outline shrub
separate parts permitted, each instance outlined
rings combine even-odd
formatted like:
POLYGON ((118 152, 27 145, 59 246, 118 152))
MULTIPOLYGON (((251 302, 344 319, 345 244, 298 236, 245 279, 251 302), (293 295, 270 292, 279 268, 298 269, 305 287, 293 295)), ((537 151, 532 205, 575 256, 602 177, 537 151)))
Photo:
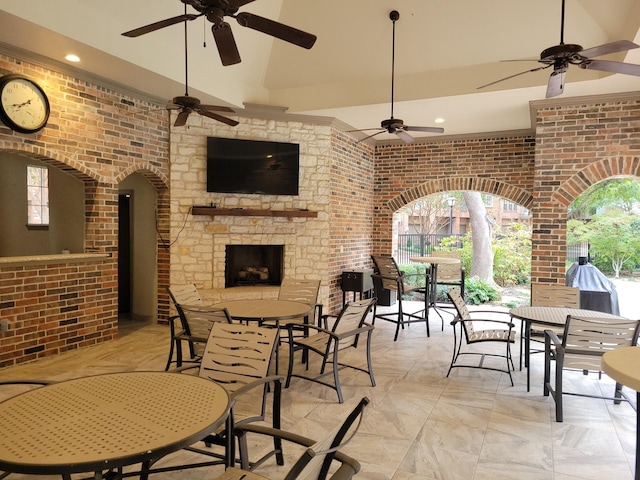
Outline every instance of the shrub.
POLYGON ((476 305, 499 300, 500 296, 498 291, 495 287, 476 277, 470 277, 465 280, 465 301, 469 304, 476 305))

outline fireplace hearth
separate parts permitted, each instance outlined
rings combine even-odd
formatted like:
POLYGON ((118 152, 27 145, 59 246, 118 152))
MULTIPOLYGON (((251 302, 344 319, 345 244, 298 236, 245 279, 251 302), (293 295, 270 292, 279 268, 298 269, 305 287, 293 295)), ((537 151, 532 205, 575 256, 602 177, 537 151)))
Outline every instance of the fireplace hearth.
POLYGON ((280 285, 283 277, 284 253, 284 245, 226 245, 225 274, 225 288, 252 285, 280 285))

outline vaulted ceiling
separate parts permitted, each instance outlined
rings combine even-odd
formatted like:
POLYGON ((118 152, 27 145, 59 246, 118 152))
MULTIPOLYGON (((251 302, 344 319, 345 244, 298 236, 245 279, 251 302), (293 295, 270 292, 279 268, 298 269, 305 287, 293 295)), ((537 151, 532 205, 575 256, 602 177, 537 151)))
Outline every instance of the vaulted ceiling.
MULTIPOLYGON (((211 24, 203 17, 188 23, 189 92, 203 101, 243 109, 247 105, 263 105, 286 108, 288 112, 333 117, 354 129, 374 128, 390 116, 391 107, 392 9, 401 13, 396 25, 395 86, 394 116, 409 125, 436 126, 435 119, 441 116, 446 135, 531 129, 530 102, 562 103, 576 97, 640 91, 640 77, 591 71, 570 66, 563 95, 544 100, 550 69, 530 73, 478 90, 481 85, 540 66, 536 61, 542 50, 560 43, 561 0, 402 0, 255 0, 240 8, 314 34, 319 39, 309 51, 242 26, 228 18, 243 62, 236 65, 222 66, 210 29, 211 24), (513 59, 533 59, 529 62, 504 62, 513 59)), ((63 56, 75 52, 82 60, 72 67, 166 101, 185 92, 184 28, 182 23, 135 38, 124 37, 120 33, 185 12, 181 0, 49 0, 45 2, 3 0, 0 12, 0 51, 25 50, 56 62, 68 63, 63 56)), ((566 0, 564 40, 588 48, 623 39, 640 44, 640 0, 566 0)), ((640 64, 640 48, 601 58, 640 64)), ((384 134, 374 137, 381 141, 397 137, 384 134)), ((415 137, 437 135, 416 132, 415 137)), ((187 13, 197 13, 190 6, 187 13)))

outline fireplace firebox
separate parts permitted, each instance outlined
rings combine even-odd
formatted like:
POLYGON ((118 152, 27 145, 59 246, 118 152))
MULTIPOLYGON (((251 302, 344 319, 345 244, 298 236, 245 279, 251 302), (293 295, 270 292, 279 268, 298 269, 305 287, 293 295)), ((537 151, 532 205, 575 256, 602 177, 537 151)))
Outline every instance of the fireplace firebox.
POLYGON ((284 245, 226 245, 225 276, 225 288, 250 285, 280 285, 283 277, 284 255, 284 245))

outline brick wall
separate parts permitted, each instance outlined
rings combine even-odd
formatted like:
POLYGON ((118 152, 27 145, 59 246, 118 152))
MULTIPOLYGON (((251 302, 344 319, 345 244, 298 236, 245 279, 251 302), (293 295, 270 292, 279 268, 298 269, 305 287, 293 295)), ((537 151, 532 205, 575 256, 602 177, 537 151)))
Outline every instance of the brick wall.
MULTIPOLYGON (((0 367, 6 366, 113 339, 117 334, 117 229, 118 183, 132 173, 137 172, 146 177, 159 191, 159 230, 168 237, 168 156, 167 115, 162 106, 52 70, 44 66, 0 54, 0 74, 19 73, 36 80, 47 93, 51 106, 51 114, 47 126, 37 134, 27 135, 13 132, 0 123, 0 149, 27 157, 35 158, 78 178, 85 183, 85 227, 84 252, 109 255, 107 259, 82 263, 64 262, 16 266, 0 265, 0 318, 9 320, 9 332, 0 333, 0 367)), ((167 278, 168 257, 157 245, 159 262, 159 280, 167 278)), ((167 319, 168 307, 165 293, 159 291, 158 317, 167 319)))
POLYGON ((513 134, 508 136, 488 136, 474 139, 440 139, 436 137, 424 143, 407 144, 394 142, 388 145, 377 146, 375 152, 374 219, 373 252, 377 254, 391 254, 394 235, 392 221, 393 212, 415 200, 438 192, 463 190, 484 192, 503 197, 532 209, 532 191, 534 175, 534 138, 523 134, 513 134))
POLYGON ((536 125, 535 178, 532 192, 534 196, 532 247, 532 283, 564 283, 566 248, 566 218, 568 205, 590 186, 611 177, 640 177, 640 100, 635 93, 627 100, 604 103, 589 103, 540 108, 537 112, 536 125))

